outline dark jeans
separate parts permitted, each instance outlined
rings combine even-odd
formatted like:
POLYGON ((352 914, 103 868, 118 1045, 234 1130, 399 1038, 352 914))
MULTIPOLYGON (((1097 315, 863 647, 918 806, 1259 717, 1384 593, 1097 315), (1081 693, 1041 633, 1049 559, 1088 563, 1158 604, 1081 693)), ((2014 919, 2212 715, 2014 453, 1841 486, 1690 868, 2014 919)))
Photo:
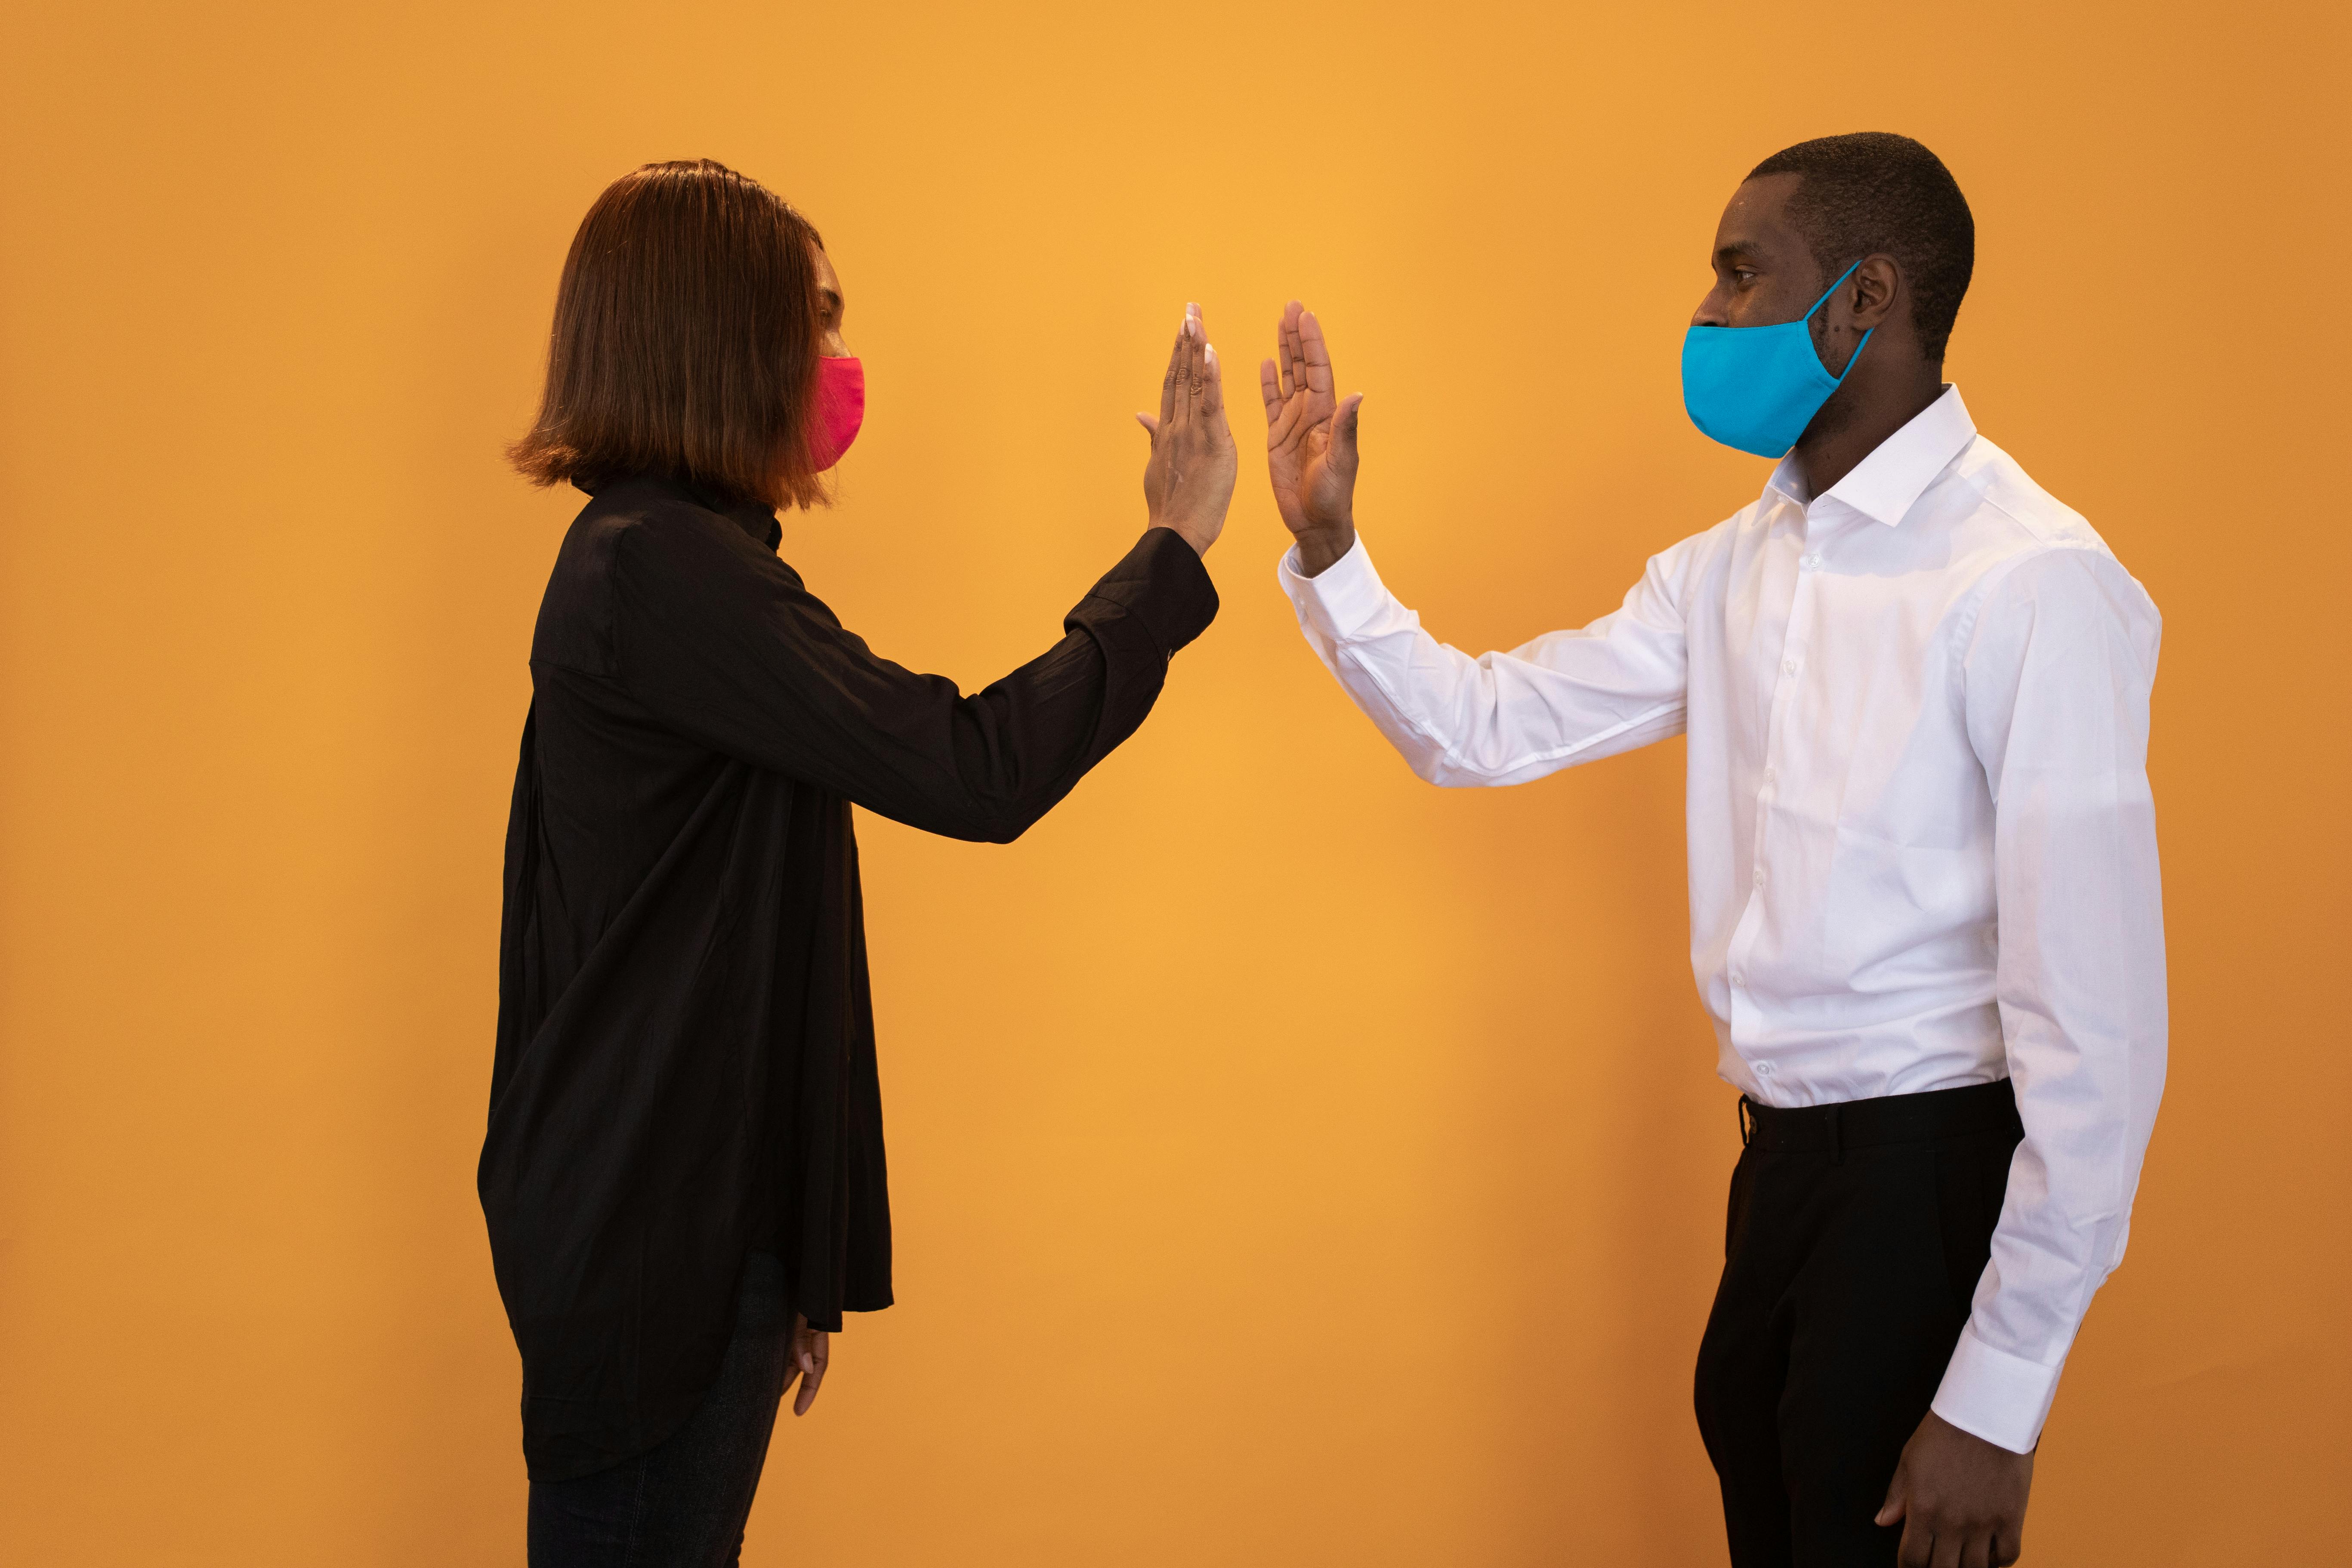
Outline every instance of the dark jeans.
POLYGON ((1902 1531, 1874 1524, 1903 1447, 1926 1415, 1969 1313, 2001 1205, 2011 1155, 2022 1133, 2009 1082, 1794 1110, 1744 1107, 1754 1126, 1734 1174, 1727 1216, 1726 1267, 1699 1353, 1695 1397, 1702 1436, 1719 1477, 1732 1563, 1746 1568, 1892 1568, 1902 1531))
POLYGON ((739 1292, 734 1330, 717 1379, 684 1426, 649 1452, 603 1471, 559 1482, 530 1484, 527 1547, 530 1568, 729 1568, 739 1562, 743 1532, 765 1458, 789 1367, 794 1315, 781 1262, 756 1252, 747 1258, 739 1292))

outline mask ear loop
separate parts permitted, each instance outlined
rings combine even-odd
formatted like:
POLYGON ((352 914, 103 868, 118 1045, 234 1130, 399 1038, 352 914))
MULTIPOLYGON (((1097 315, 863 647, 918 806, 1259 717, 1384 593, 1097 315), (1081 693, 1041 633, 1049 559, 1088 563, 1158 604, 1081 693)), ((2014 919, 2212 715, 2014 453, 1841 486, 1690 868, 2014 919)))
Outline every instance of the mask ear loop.
MULTIPOLYGON (((1861 263, 1859 259, 1845 269, 1800 321, 1808 321, 1858 268, 1861 263)), ((1866 331, 1849 359, 1847 366, 1834 380, 1832 386, 1841 385, 1874 331, 1875 328, 1866 331)))

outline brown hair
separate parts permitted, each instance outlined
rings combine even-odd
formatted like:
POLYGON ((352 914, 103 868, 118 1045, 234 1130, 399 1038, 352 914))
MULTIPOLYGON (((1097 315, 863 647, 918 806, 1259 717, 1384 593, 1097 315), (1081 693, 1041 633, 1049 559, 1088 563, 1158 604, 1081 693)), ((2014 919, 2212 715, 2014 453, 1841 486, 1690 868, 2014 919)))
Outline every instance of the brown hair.
POLYGON ((561 278, 541 405, 532 428, 506 449, 509 461, 536 484, 598 483, 648 472, 696 483, 728 499, 805 507, 827 499, 812 467, 803 427, 817 374, 820 310, 812 251, 823 239, 798 212, 758 183, 709 160, 649 163, 617 180, 593 203, 575 236, 561 278))

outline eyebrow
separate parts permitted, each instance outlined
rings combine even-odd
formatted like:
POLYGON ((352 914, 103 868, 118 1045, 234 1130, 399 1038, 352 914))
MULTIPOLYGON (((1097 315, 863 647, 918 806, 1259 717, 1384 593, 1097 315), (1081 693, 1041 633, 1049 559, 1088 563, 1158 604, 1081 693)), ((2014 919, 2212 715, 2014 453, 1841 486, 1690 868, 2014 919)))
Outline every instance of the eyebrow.
POLYGON ((1762 259, 1757 247, 1753 241, 1739 241, 1717 248, 1714 259, 1720 264, 1727 264, 1743 259, 1762 259))

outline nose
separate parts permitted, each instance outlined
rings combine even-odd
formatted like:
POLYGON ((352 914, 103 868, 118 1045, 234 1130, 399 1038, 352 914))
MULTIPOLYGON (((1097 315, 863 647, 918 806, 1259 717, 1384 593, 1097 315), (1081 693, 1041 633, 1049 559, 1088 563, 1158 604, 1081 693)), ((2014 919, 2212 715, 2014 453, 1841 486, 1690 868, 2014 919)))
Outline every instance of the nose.
POLYGON ((1717 283, 1700 301, 1691 319, 1690 324, 1694 326, 1720 327, 1728 325, 1728 315, 1723 287, 1717 283))

